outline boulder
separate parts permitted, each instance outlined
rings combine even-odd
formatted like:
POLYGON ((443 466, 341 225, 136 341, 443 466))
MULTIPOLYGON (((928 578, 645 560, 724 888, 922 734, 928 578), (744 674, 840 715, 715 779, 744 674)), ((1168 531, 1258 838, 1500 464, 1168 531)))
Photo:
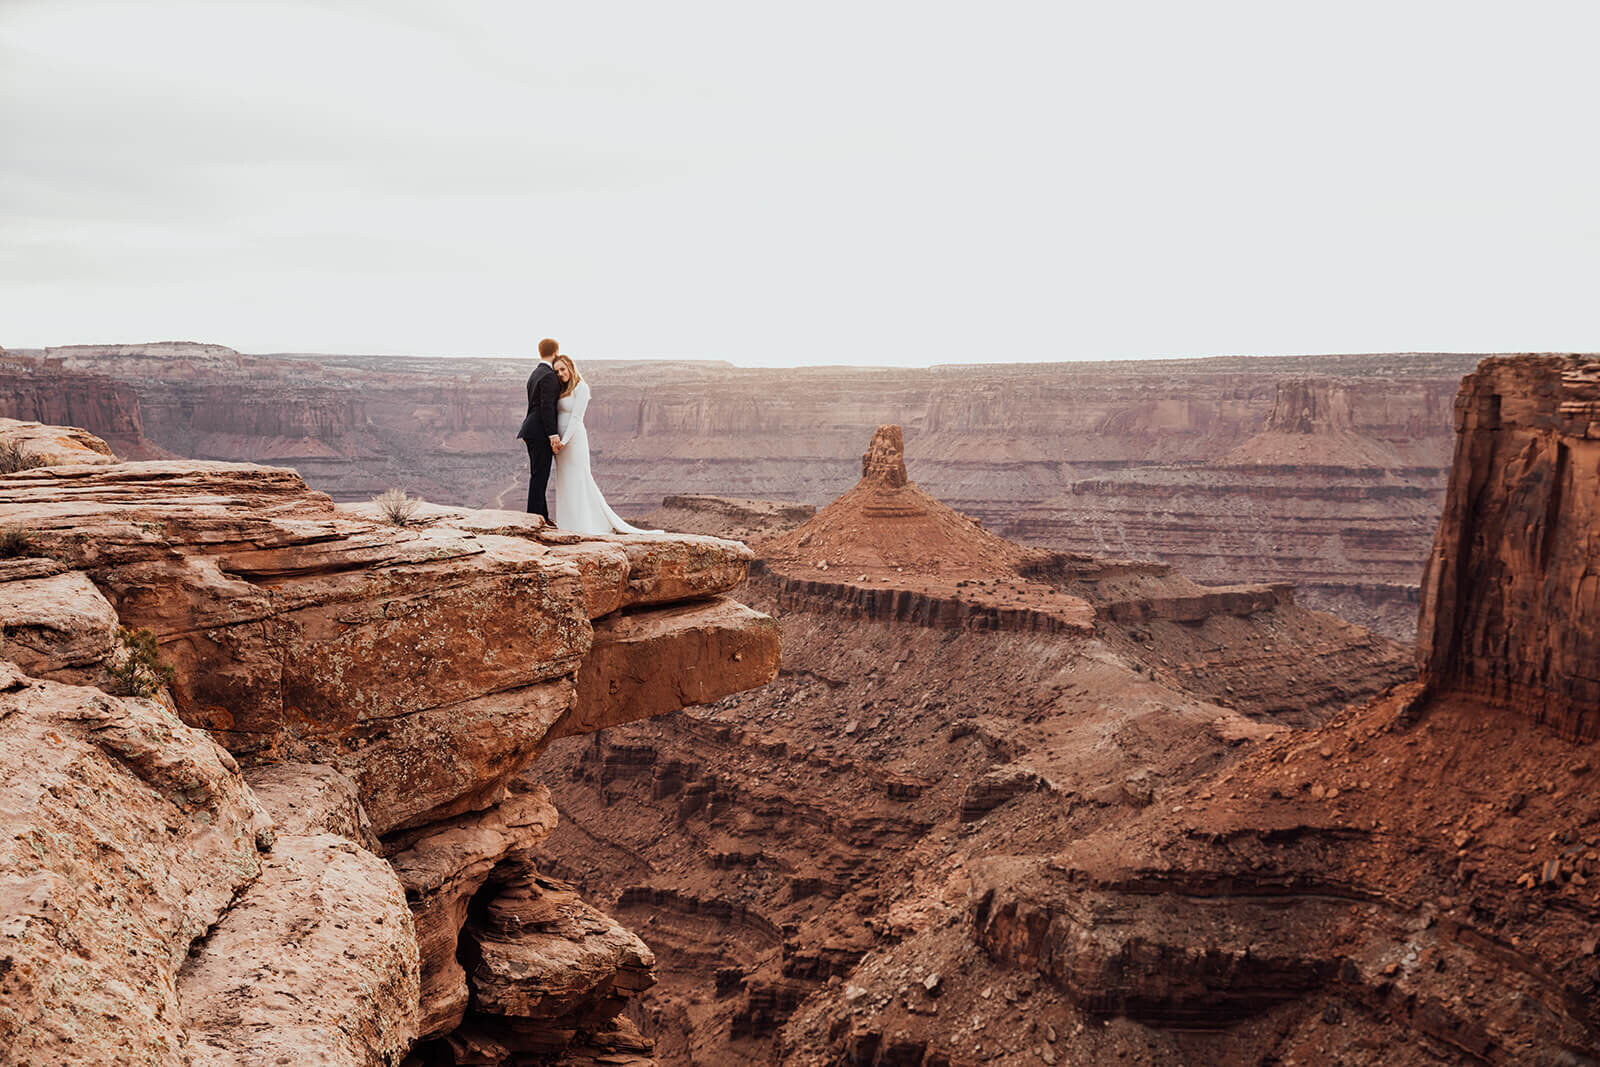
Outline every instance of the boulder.
MULTIPOLYGON (((116 646, 118 618, 111 605, 82 571, 67 571, 53 561, 37 561, 44 566, 30 570, 15 566, 0 570, 0 653, 31 675, 70 681, 80 680, 76 675, 108 661, 116 646)), ((13 565, 32 561, 17 560, 13 565)))
MULTIPOLYGON (((468 923, 464 953, 473 990, 472 1008, 452 1045, 496 1051, 501 1059, 513 1061, 562 1053, 584 1034, 615 1031, 622 1007, 656 982, 654 953, 635 935, 579 898, 570 886, 538 874, 527 864, 509 864, 489 887, 481 917, 468 923)), ((648 1043, 624 1050, 631 1053, 648 1050, 648 1043)))

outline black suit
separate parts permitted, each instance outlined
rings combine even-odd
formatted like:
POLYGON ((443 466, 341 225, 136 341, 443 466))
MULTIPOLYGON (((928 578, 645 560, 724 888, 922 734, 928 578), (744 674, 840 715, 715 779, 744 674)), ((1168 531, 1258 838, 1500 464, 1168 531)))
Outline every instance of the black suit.
POLYGON ((526 386, 528 409, 518 434, 527 447, 530 465, 530 475, 527 510, 550 520, 546 499, 546 489, 554 454, 548 438, 558 435, 557 403, 563 384, 549 363, 541 362, 528 378, 526 386))

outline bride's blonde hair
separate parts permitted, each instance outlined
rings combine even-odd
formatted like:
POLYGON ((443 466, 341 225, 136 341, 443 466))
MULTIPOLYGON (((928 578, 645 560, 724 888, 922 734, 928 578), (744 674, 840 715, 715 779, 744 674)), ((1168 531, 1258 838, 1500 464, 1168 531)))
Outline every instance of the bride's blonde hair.
POLYGON ((570 395, 582 379, 578 372, 574 362, 570 357, 563 353, 555 356, 551 362, 553 366, 564 363, 569 370, 571 377, 565 384, 560 395, 565 396, 570 395))

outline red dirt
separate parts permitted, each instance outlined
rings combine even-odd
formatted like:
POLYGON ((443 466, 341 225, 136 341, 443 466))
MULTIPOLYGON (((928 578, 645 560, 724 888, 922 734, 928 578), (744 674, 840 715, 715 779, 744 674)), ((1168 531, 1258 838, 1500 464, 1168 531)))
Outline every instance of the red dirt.
POLYGON ((1021 574, 1027 562, 1048 558, 1051 553, 1014 544, 984 529, 981 523, 945 505, 908 480, 900 427, 888 426, 878 428, 863 459, 861 481, 799 528, 753 545, 766 566, 779 575, 793 579, 831 582, 864 589, 883 588, 912 591, 937 599, 953 598, 1001 611, 1025 608, 1060 620, 1068 626, 1087 627, 1094 617, 1088 602, 1021 574))
MULTIPOLYGON (((985 888, 977 879, 991 856, 1046 857, 1130 818, 1164 791, 1212 774, 1294 723, 1309 724, 1410 674, 1405 650, 1348 623, 1296 607, 1287 591, 1269 586, 1208 590, 1160 566, 1042 552, 1007 543, 904 481, 896 434, 881 430, 865 460, 863 482, 807 523, 756 545, 761 564, 743 594, 753 605, 779 611, 785 668, 774 685, 703 708, 551 748, 538 767, 562 804, 562 824, 546 845, 545 866, 611 908, 659 954, 661 984, 644 998, 640 1027, 658 1039, 662 1063, 965 1063, 1001 1052, 998 1062, 1035 1063, 1048 1026, 1065 1042, 1082 1019, 1067 997, 981 950, 970 918, 985 888), (1051 632, 1006 621, 1070 604, 1076 626, 1051 632), (1015 614, 983 613, 982 598, 1000 596, 1015 614), (938 972, 939 996, 924 995, 920 982, 938 972)), ((1130 1039, 1161 1048, 1166 1038, 1129 1023, 1130 1039)))

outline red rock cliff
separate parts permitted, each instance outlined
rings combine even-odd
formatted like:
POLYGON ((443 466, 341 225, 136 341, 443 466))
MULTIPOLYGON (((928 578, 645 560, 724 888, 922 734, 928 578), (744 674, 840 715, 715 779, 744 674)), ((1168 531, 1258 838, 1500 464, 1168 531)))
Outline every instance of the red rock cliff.
POLYGON ((1600 497, 1600 361, 1575 357, 1524 357, 1490 359, 1464 381, 1456 405, 1457 442, 1446 507, 1425 572, 1417 652, 1422 678, 1436 694, 1452 693, 1507 705, 1577 740, 1600 739, 1600 497))
POLYGON ((118 454, 130 458, 147 458, 155 454, 143 434, 142 415, 136 386, 100 375, 65 371, 20 358, 0 359, 0 416, 55 426, 85 427, 106 441, 118 454))
POLYGON ((1050 860, 1000 858, 980 877, 991 887, 973 913, 977 940, 994 959, 1039 973, 1091 1018, 1132 1020, 1145 1030, 1090 1029, 1099 1063, 1157 1035, 1209 1033, 1182 1057, 1190 1062, 1592 1063, 1600 1052, 1600 794, 1595 788, 1600 640, 1600 362, 1575 357, 1525 356, 1489 359, 1463 381, 1456 407, 1459 434, 1447 501, 1425 577, 1417 657, 1424 677, 1343 712, 1315 730, 1284 734, 1224 770, 1161 792, 1143 816, 1075 841, 1050 860))
POLYGON ((117 463, 88 435, 0 419, 0 441, 45 464, 0 476, 0 686, 0 913, 0 1063, 238 1062, 421 1063, 501 1064, 569 1053, 639 1064, 648 1047, 619 1012, 653 978, 654 956, 637 937, 534 869, 529 854, 558 822, 550 792, 513 781, 554 737, 591 732, 767 683, 778 671, 774 621, 720 595, 743 581, 751 554, 742 544, 706 537, 585 538, 545 529, 536 515, 424 507, 403 526, 382 522, 370 504, 340 509, 289 469, 194 461, 117 463))

